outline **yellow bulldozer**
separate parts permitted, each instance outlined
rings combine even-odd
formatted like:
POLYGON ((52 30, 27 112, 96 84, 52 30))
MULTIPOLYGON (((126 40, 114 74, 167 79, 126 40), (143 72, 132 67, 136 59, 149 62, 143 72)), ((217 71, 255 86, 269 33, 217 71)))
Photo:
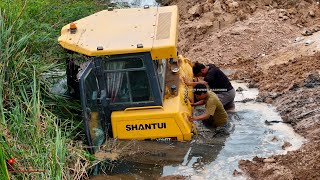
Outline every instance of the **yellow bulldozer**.
MULTIPOLYGON (((191 140, 195 130, 192 123, 187 118, 193 112, 188 98, 193 98, 192 88, 185 85, 182 79, 184 76, 192 80, 192 62, 177 53, 178 29, 178 11, 177 6, 154 7, 145 6, 141 8, 117 9, 110 9, 101 11, 64 26, 61 31, 61 35, 58 39, 60 45, 68 51, 67 68, 67 75, 68 93, 72 96, 81 100, 86 138, 89 146, 97 147, 104 143, 108 136, 119 139, 126 139, 168 141, 186 141, 191 140)), ((94 148, 90 151, 94 152, 94 148)))

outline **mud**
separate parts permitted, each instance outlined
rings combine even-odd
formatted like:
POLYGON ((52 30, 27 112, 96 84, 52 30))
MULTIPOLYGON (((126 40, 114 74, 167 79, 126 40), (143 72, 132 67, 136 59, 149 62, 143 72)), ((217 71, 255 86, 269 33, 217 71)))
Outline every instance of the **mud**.
POLYGON ((180 11, 180 37, 179 41, 180 53, 194 61, 199 61, 205 63, 214 63, 220 67, 232 69, 236 72, 231 74, 229 78, 245 80, 250 83, 250 87, 258 87, 260 92, 258 101, 266 102, 276 106, 284 121, 292 125, 297 132, 309 140, 299 150, 290 152, 286 155, 273 156, 265 160, 258 157, 251 160, 239 161, 240 168, 253 179, 319 179, 320 175, 320 116, 320 102, 319 71, 320 57, 318 52, 320 48, 318 27, 320 15, 318 2, 309 0, 285 1, 268 0, 252 1, 204 0, 200 1, 184 0, 176 0, 171 4, 177 4, 180 11))

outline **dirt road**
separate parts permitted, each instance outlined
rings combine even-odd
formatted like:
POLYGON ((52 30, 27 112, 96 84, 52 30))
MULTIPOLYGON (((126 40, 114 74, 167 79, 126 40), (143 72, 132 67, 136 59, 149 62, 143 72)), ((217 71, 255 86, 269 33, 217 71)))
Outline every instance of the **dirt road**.
POLYGON ((240 168, 249 176, 254 179, 320 179, 320 55, 320 31, 320 9, 318 3, 312 0, 283 0, 201 0, 197 1, 191 0, 175 0, 170 4, 178 4, 180 16, 179 52, 193 60, 205 63, 213 63, 222 68, 234 69, 235 73, 229 77, 233 79, 240 79, 248 81, 251 87, 258 87, 261 93, 258 100, 272 104, 276 106, 284 121, 290 123, 298 133, 306 137, 308 141, 299 150, 290 152, 286 155, 279 155, 271 157, 266 160, 258 157, 250 161, 239 161, 240 168))

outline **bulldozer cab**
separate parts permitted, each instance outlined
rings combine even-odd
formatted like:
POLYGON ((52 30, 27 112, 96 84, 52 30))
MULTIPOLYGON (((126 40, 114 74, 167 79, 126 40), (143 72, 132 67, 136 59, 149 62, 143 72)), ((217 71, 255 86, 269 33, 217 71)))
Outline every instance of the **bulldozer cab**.
POLYGON ((76 21, 62 28, 61 35, 58 40, 61 46, 73 54, 67 60, 67 78, 70 94, 80 97, 83 113, 85 131, 89 146, 97 147, 103 143, 107 134, 115 138, 122 139, 155 140, 190 140, 192 135, 192 125, 188 120, 187 116, 191 114, 191 108, 188 98, 192 97, 192 93, 182 80, 183 75, 192 78, 191 61, 177 54, 177 38, 178 12, 176 6, 158 7, 147 7, 141 8, 105 10, 76 21))
POLYGON ((149 53, 137 53, 139 54, 119 55, 106 58, 104 57, 97 57, 92 60, 86 68, 80 78, 80 87, 81 97, 86 97, 81 103, 91 104, 87 100, 93 100, 93 102, 100 102, 96 100, 100 100, 102 104, 106 102, 110 110, 123 110, 130 107, 157 106, 162 106, 163 84, 163 74, 156 74, 155 65, 152 61, 149 53))

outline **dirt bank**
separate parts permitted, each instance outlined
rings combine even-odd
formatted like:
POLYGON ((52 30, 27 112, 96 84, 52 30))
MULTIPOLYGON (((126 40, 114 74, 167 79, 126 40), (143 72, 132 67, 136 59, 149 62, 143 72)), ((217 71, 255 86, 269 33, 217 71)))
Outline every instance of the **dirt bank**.
POLYGON ((240 1, 234 0, 176 0, 171 4, 177 4, 180 12, 179 52, 193 60, 205 63, 214 63, 222 68, 234 69, 235 73, 229 76, 234 79, 240 79, 248 81, 251 87, 258 87, 261 93, 258 100, 273 104, 282 116, 284 121, 291 124, 297 132, 307 138, 308 142, 303 145, 299 150, 290 152, 286 155, 280 155, 271 157, 266 160, 258 157, 250 161, 239 161, 240 168, 248 175, 254 179, 315 179, 320 178, 320 70, 320 53, 318 53, 320 45, 320 29, 319 24, 320 14, 319 7, 316 1, 308 0, 287 1, 265 0, 244 0, 240 1))

